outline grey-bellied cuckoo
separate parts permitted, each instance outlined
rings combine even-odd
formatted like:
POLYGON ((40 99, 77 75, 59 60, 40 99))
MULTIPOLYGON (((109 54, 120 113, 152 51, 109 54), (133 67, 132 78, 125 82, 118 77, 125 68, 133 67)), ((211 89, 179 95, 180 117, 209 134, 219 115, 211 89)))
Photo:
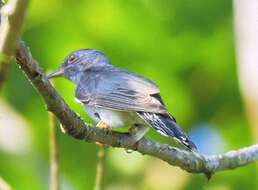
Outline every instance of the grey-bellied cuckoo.
POLYGON ((64 64, 56 71, 48 75, 48 79, 59 76, 63 76, 73 82, 77 85, 75 99, 84 105, 85 110, 92 119, 98 122, 97 126, 102 127, 107 127, 111 128, 120 127, 131 126, 130 132, 134 135, 136 141, 142 138, 149 128, 150 127, 154 129, 161 134, 165 136, 172 137, 190 150, 196 150, 196 146, 177 124, 175 119, 168 111, 160 95, 160 91, 157 85, 151 81, 136 74, 113 67, 105 55, 98 51, 89 49, 82 49, 72 53, 64 60, 64 64))

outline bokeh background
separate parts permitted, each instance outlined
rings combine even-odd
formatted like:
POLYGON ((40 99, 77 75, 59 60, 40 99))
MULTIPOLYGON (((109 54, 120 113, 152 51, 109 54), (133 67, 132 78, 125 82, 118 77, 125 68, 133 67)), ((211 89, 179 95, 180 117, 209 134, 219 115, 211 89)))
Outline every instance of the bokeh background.
MULTIPOLYGON (((152 79, 160 86, 162 95, 170 111, 176 118, 178 122, 190 135, 197 144, 201 152, 207 155, 224 152, 253 144, 251 128, 247 120, 240 94, 235 51, 232 2, 223 0, 210 1, 200 0, 163 0, 159 1, 147 0, 120 1, 114 0, 107 1, 63 0, 41 1, 31 0, 24 30, 23 38, 30 47, 34 57, 38 60, 42 68, 47 72, 56 69, 70 52, 82 48, 91 48, 99 50, 108 56, 113 65, 139 74, 152 79)), ((15 189, 47 189, 49 184, 49 137, 48 116, 44 103, 17 65, 12 64, 8 77, 0 97, 0 175, 15 189)), ((202 174, 190 174, 157 159, 137 153, 128 154, 122 149, 106 148, 105 189, 112 190, 135 190, 139 189, 150 190, 188 189, 227 190, 257 189, 257 171, 254 164, 234 170, 218 173, 208 182, 202 174)), ((93 189, 95 176, 97 146, 76 140, 63 134, 58 129, 58 139, 61 185, 62 190, 72 190, 93 189)), ((91 122, 79 104, 75 103, 74 98, 75 86, 70 82, 63 79, 55 79, 55 85, 57 90, 71 107, 83 117, 85 121, 91 122)), ((151 130, 146 137, 173 145, 173 141, 163 137, 151 130)))

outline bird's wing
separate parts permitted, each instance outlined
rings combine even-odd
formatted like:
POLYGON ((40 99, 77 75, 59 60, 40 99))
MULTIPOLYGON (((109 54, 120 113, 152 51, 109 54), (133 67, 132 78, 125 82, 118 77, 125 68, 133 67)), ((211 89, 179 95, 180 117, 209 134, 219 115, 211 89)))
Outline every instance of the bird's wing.
POLYGON ((76 96, 77 99, 82 102, 89 105, 103 108, 124 111, 138 111, 158 113, 168 113, 159 95, 159 88, 152 82, 144 78, 128 72, 116 69, 115 69, 98 72, 91 72, 85 75, 85 80, 82 79, 77 89, 76 96))

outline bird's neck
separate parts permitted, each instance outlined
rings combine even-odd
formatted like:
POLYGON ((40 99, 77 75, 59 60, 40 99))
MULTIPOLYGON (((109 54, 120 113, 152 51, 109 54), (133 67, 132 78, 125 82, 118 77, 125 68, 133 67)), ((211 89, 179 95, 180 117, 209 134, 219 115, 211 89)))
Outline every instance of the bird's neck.
POLYGON ((82 77, 87 77, 92 73, 94 73, 102 71, 106 69, 114 68, 113 67, 113 66, 109 64, 106 64, 103 66, 92 67, 85 70, 80 71, 76 71, 78 72, 72 74, 67 77, 65 78, 67 78, 73 82, 78 85, 79 84, 82 77))
POLYGON ((80 81, 80 79, 82 75, 83 72, 79 72, 75 74, 71 76, 70 75, 68 79, 72 81, 74 83, 78 85, 80 81))

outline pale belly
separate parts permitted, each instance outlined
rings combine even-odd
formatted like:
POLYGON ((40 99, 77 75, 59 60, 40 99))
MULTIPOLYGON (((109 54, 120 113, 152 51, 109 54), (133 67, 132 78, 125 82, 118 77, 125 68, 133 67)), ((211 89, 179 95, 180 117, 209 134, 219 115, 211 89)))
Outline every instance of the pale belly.
POLYGON ((104 122, 109 126, 112 128, 125 127, 129 127, 134 125, 135 124, 144 124, 145 126, 145 122, 134 112, 128 112, 118 111, 109 109, 97 108, 84 105, 85 109, 85 110, 88 114, 94 121, 99 122, 100 120, 104 122))

